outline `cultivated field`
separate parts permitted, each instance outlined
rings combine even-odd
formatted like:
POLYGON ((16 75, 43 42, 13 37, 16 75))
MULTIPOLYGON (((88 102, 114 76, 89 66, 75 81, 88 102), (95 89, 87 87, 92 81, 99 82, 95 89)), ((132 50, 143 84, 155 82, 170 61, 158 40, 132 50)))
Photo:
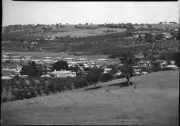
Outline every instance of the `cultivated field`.
POLYGON ((27 124, 31 125, 46 124, 44 125, 53 124, 69 124, 73 125, 98 124, 111 124, 126 125, 130 124, 139 125, 145 125, 147 124, 158 125, 179 126, 179 110, 178 106, 179 92, 179 70, 173 71, 158 72, 146 75, 133 77, 131 82, 136 83, 136 89, 133 90, 134 85, 129 87, 124 85, 125 79, 120 79, 114 80, 110 82, 98 84, 99 88, 94 89, 90 87, 82 89, 75 90, 53 95, 25 100, 21 100, 12 102, 2 103, 2 124, 5 126, 13 124, 27 124))

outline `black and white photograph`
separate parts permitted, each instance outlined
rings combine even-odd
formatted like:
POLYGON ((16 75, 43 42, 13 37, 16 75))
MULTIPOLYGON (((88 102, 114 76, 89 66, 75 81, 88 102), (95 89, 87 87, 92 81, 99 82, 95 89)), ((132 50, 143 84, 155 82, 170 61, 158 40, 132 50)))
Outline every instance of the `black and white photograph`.
POLYGON ((1 45, 1 126, 26 125, 144 125, 179 126, 179 78, 180 58, 179 45, 180 1, 166 1, 162 2, 151 1, 147 2, 123 1, 87 1, 24 1, 2 0, 2 22, 1 45))

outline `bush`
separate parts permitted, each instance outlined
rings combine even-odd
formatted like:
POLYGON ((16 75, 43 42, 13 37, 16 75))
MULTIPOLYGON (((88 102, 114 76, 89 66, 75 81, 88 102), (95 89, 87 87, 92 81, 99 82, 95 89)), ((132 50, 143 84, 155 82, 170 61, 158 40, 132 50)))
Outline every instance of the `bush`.
POLYGON ((8 98, 6 97, 2 97, 1 99, 2 103, 9 101, 8 100, 8 98))
POLYGON ((76 89, 84 87, 87 87, 88 85, 88 83, 85 77, 76 77, 74 82, 74 86, 76 89))
POLYGON ((115 79, 124 78, 124 75, 122 74, 120 75, 115 75, 114 77, 115 79))
POLYGON ((20 72, 21 75, 26 75, 34 77, 36 76, 36 72, 33 66, 29 65, 25 66, 23 66, 21 71, 20 72))
POLYGON ((151 70, 154 72, 161 71, 162 70, 159 63, 155 62, 152 62, 152 66, 151 70))
POLYGON ((173 69, 169 68, 166 67, 161 69, 164 71, 171 70, 173 69))
POLYGON ((154 67, 154 65, 151 69, 150 67, 151 72, 157 72, 163 70, 159 67, 154 67))
POLYGON ((87 80, 94 84, 98 82, 101 75, 103 71, 103 69, 97 68, 91 68, 90 71, 87 76, 88 77, 87 80))
POLYGON ((74 89, 73 88, 74 79, 72 78, 66 78, 67 83, 65 84, 67 89, 70 90, 74 89))
POLYGON ((93 78, 92 80, 93 77, 91 73, 89 73, 85 76, 86 78, 86 82, 87 80, 88 84, 92 84, 93 82, 93 78))
POLYGON ((101 82, 106 82, 113 79, 113 78, 112 74, 108 73, 104 73, 106 74, 102 74, 99 79, 101 82))

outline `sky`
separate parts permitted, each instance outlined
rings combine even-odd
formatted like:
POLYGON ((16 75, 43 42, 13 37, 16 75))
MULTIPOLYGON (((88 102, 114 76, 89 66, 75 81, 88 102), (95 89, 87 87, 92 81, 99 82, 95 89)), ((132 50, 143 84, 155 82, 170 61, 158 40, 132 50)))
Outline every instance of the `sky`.
POLYGON ((174 2, 33 2, 21 1, 3 0, 3 15, 2 19, 3 19, 2 25, 4 26, 16 24, 53 24, 60 23, 64 24, 65 23, 74 24, 83 23, 81 24, 88 23, 98 24, 107 23, 157 23, 166 21, 167 22, 173 21, 178 22, 180 21, 180 1, 174 2))

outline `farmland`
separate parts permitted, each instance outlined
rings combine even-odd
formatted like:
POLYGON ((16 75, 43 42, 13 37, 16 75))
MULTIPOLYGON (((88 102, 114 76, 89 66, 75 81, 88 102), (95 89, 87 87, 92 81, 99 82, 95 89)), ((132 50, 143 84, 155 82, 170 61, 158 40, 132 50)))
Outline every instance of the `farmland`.
MULTIPOLYGON (((52 37, 63 37, 67 36, 74 37, 86 37, 90 36, 105 35, 113 32, 106 33, 108 32, 103 32, 108 30, 112 31, 112 30, 116 32, 122 32, 126 31, 126 29, 120 28, 106 28, 104 27, 91 29, 85 28, 77 28, 70 26, 72 27, 68 26, 64 26, 63 28, 58 28, 54 29, 51 31, 52 37)), ((31 40, 36 39, 41 37, 37 34, 35 33, 31 35, 33 36, 28 36, 28 33, 26 31, 20 30, 22 31, 14 31, 9 33, 3 34, 6 36, 16 36, 16 38, 21 39, 30 39, 28 40, 33 39, 31 40)))
POLYGON ((66 53, 62 52, 58 53, 44 52, 11 52, 12 54, 20 56, 32 56, 37 58, 41 58, 49 56, 52 57, 61 57, 70 58, 75 57, 73 58, 78 57, 82 57, 92 60, 90 59, 95 60, 101 58, 107 58, 107 55, 99 55, 85 56, 77 56, 69 55, 66 53))
POLYGON ((2 103, 2 113, 3 125, 22 124, 36 125, 41 124, 62 124, 60 125, 66 124, 77 125, 84 124, 82 125, 91 124, 102 124, 133 125, 144 125, 148 124, 155 125, 167 125, 178 126, 179 124, 178 106, 179 82, 179 70, 173 71, 158 72, 146 75, 134 77, 132 78, 132 82, 137 84, 136 89, 132 89, 132 86, 129 87, 123 86, 124 79, 119 79, 104 83, 98 83, 99 88, 93 90, 91 87, 76 90, 72 91, 68 91, 63 93, 26 100, 21 100, 12 102, 2 103))

